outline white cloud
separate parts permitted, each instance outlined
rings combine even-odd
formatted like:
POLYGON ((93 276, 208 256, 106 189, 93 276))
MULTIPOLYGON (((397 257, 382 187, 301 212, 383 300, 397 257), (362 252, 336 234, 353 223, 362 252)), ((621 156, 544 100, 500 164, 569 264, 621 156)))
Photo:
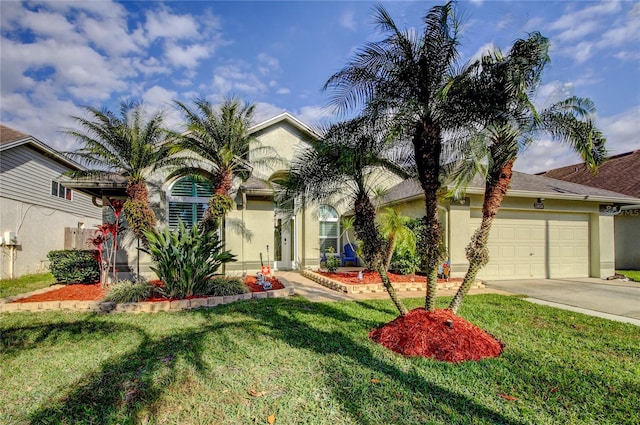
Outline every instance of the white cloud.
POLYGON ((595 32, 602 27, 600 23, 593 21, 587 21, 578 26, 573 26, 565 30, 556 36, 560 42, 567 42, 582 38, 595 32))
POLYGON ((273 104, 264 102, 258 102, 254 105, 256 106, 253 123, 255 125, 274 117, 286 111, 283 108, 273 104))
POLYGON ((597 120, 598 124, 607 138, 607 147, 611 154, 617 154, 639 149, 640 147, 640 140, 638 135, 640 135, 640 105, 638 105, 620 114, 609 117, 603 117, 597 120))
POLYGON ((241 61, 235 61, 226 65, 215 67, 212 85, 215 93, 219 95, 224 95, 237 92, 248 94, 254 96, 259 93, 263 93, 267 90, 268 86, 258 78, 255 74, 251 72, 253 68, 246 63, 241 61))
POLYGON ((575 61, 579 64, 583 63, 589 59, 593 54, 593 43, 585 41, 580 43, 573 48, 573 56, 575 61))
POLYGON ((197 39, 200 35, 199 30, 200 26, 197 20, 192 15, 174 15, 165 9, 159 10, 149 10, 146 15, 145 29, 148 36, 152 41, 157 38, 165 38, 174 40, 197 39))
MULTIPOLYGON (((569 147, 558 142, 553 141, 549 138, 543 138, 531 145, 519 158, 516 162, 515 167, 518 171, 533 173, 582 162, 581 158, 569 147)), ((628 152, 639 148, 638 134, 640 134, 640 104, 618 115, 596 119, 596 123, 607 139, 606 145, 608 151, 612 155, 628 152)))
POLYGON ((292 93, 291 92, 291 90, 283 87, 276 90, 276 94, 280 95, 284 95, 292 93))
POLYGON ((615 58, 625 62, 630 61, 636 61, 640 60, 640 51, 635 51, 624 50, 617 52, 614 56, 615 58))
POLYGON ((261 53, 257 56, 258 68, 259 72, 264 75, 268 75, 276 72, 280 70, 280 65, 278 59, 271 56, 265 53, 261 53))
POLYGON ((31 98, 24 94, 12 94, 3 98, 0 104, 0 109, 3 119, 3 124, 31 135, 59 151, 72 151, 79 147, 78 143, 61 132, 62 128, 74 127, 75 124, 71 116, 83 116, 83 110, 71 101, 58 99, 51 88, 42 87, 40 91, 33 94, 31 98), (38 104, 37 108, 33 108, 33 103, 38 104))
POLYGON ((496 48, 496 46, 492 43, 494 42, 488 42, 479 47, 471 56, 468 60, 469 62, 470 63, 475 61, 481 59, 482 56, 490 52, 496 48))
POLYGON ((158 109, 165 109, 172 104, 173 99, 177 98, 177 92, 155 85, 144 92, 142 98, 145 104, 158 109))
POLYGON ((168 43, 165 53, 165 57, 169 62, 171 64, 176 67, 184 67, 190 69, 192 69, 199 65, 200 60, 209 57, 211 53, 209 45, 199 44, 194 44, 183 47, 172 43, 168 43))
MULTIPOLYGON (((549 25, 548 28, 552 30, 565 30, 579 27, 595 19, 609 19, 606 17, 619 11, 621 7, 619 1, 605 1, 584 8, 580 10, 575 10, 573 4, 568 7, 566 13, 549 25)), ((593 3, 585 3, 589 5, 593 3)))
POLYGON ((331 107, 325 106, 313 105, 301 107, 299 112, 295 114, 297 118, 306 123, 312 127, 325 123, 330 122, 335 116, 335 111, 333 111, 331 107))
POLYGON ((355 12, 352 10, 344 10, 338 18, 339 25, 344 28, 348 29, 352 31, 357 31, 357 24, 355 20, 355 12))

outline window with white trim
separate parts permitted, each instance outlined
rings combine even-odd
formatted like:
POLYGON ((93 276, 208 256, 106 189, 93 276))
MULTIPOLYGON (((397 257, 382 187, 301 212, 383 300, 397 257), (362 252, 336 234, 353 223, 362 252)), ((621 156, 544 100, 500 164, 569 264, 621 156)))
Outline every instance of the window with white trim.
POLYGON ((213 194, 213 187, 210 182, 189 177, 184 177, 175 182, 172 187, 167 198, 168 206, 168 223, 170 228, 177 228, 180 220, 189 228, 201 221, 209 200, 213 194))
POLYGON ((58 182, 56 181, 52 181, 51 184, 51 195, 67 200, 71 201, 72 199, 72 190, 68 188, 67 188, 58 182))
POLYGON ((319 208, 319 228, 320 250, 322 254, 326 253, 328 248, 333 247, 335 254, 340 252, 338 244, 339 230, 339 219, 337 211, 329 205, 321 205, 319 208))

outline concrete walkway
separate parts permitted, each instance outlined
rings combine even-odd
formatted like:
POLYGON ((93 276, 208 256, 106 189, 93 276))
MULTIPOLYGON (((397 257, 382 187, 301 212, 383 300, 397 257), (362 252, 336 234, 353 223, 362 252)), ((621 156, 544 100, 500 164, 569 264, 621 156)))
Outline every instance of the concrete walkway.
MULTIPOLYGON (((634 282, 609 281, 598 279, 587 278, 581 279, 548 280, 544 279, 504 281, 488 281, 485 288, 471 288, 469 295, 490 293, 506 295, 526 295, 531 297, 524 300, 616 321, 634 324, 640 326, 640 283, 634 282)), ((313 302, 349 301, 379 299, 388 299, 387 293, 346 294, 325 287, 309 279, 294 271, 281 271, 275 273, 286 279, 294 285, 295 293, 313 302)), ((401 298, 424 297, 424 292, 406 292, 397 292, 401 298)), ((440 290, 439 295, 454 295, 456 290, 440 290)))

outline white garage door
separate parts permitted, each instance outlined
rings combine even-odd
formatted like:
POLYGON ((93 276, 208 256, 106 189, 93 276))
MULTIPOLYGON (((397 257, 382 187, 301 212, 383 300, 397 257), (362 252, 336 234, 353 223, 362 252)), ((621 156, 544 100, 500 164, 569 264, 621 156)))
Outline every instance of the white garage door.
MULTIPOLYGON (((478 278, 493 279, 555 278, 570 277, 589 277, 589 223, 587 214, 570 214, 558 213, 501 211, 494 221, 489 239, 490 261, 479 274, 478 278)), ((479 211, 473 211, 470 232, 474 231, 480 225, 479 211)))

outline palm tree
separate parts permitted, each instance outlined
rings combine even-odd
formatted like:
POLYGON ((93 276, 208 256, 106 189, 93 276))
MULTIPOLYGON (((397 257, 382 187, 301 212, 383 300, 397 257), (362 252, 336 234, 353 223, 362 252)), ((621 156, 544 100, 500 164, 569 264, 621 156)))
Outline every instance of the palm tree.
POLYGON ((193 152, 210 165, 210 169, 189 165, 181 167, 171 173, 170 177, 197 176, 212 183, 214 190, 201 224, 205 230, 217 229, 222 219, 234 204, 230 194, 233 187, 233 179, 238 178, 245 182, 252 174, 253 166, 279 162, 279 157, 271 147, 262 146, 249 132, 256 105, 241 102, 234 98, 226 98, 218 108, 205 99, 194 99, 194 110, 180 101, 174 101, 178 108, 186 116, 186 131, 181 134, 175 134, 180 149, 193 152))
POLYGON ((323 89, 332 89, 331 103, 343 111, 366 106, 367 111, 390 115, 399 132, 412 141, 418 177, 425 197, 425 239, 424 265, 427 272, 427 288, 425 307, 429 312, 435 310, 435 298, 437 286, 437 268, 440 254, 439 247, 442 235, 437 213, 437 196, 440 185, 440 166, 444 135, 472 121, 464 91, 452 90, 451 84, 458 53, 458 26, 453 3, 432 7, 424 17, 424 29, 420 31, 403 31, 398 28, 386 10, 381 6, 376 7, 375 22, 380 30, 388 34, 382 41, 366 43, 347 64, 344 68, 329 78, 323 89))
POLYGON ((411 154, 397 148, 392 150, 382 135, 384 127, 369 119, 357 118, 352 120, 331 126, 320 140, 310 140, 308 149, 301 151, 293 160, 288 177, 282 184, 283 188, 280 195, 282 199, 299 199, 298 205, 332 202, 347 202, 354 212, 354 230, 357 238, 362 241, 362 257, 369 268, 378 272, 386 289, 399 312, 403 317, 409 311, 398 297, 388 277, 385 262, 388 244, 382 236, 376 221, 376 211, 371 198, 381 170, 386 170, 402 176, 406 176, 406 158, 411 158, 411 154))
POLYGON ((404 216, 401 215, 396 208, 385 208, 382 216, 381 225, 382 234, 386 237, 388 245, 388 251, 386 261, 386 270, 390 268, 392 258, 397 245, 401 246, 405 251, 416 246, 416 237, 412 230, 407 226, 411 219, 410 217, 404 216))
POLYGON ((93 107, 84 107, 91 118, 75 116, 71 117, 79 124, 80 130, 68 129, 63 132, 75 138, 82 144, 81 148, 68 154, 88 166, 88 170, 73 173, 73 177, 97 177, 108 178, 114 174, 127 178, 126 191, 128 198, 124 205, 124 209, 130 228, 138 238, 144 242, 143 232, 153 227, 156 223, 156 217, 149 205, 148 192, 146 181, 149 175, 160 168, 175 164, 179 160, 172 156, 175 150, 172 144, 167 142, 167 133, 163 128, 164 118, 161 112, 148 116, 142 103, 130 101, 121 103, 119 116, 107 109, 100 110, 93 107))
MULTIPOLYGON (((606 156, 604 137, 594 125, 591 118, 596 109, 589 99, 570 97, 539 111, 533 105, 532 98, 538 88, 542 73, 549 60, 548 54, 549 40, 536 31, 526 39, 517 40, 506 57, 498 49, 485 56, 470 67, 460 78, 467 87, 476 87, 481 90, 480 94, 487 100, 486 110, 491 111, 488 120, 478 137, 487 159, 486 181, 481 224, 472 237, 466 251, 469 267, 461 286, 450 304, 449 309, 456 313, 478 272, 489 260, 487 242, 493 220, 498 212, 512 177, 512 168, 520 152, 532 143, 534 137, 541 133, 548 133, 555 139, 568 145, 581 155, 586 164, 593 169, 603 162, 606 156)), ((466 166, 478 163, 473 161, 465 161, 466 166)))

